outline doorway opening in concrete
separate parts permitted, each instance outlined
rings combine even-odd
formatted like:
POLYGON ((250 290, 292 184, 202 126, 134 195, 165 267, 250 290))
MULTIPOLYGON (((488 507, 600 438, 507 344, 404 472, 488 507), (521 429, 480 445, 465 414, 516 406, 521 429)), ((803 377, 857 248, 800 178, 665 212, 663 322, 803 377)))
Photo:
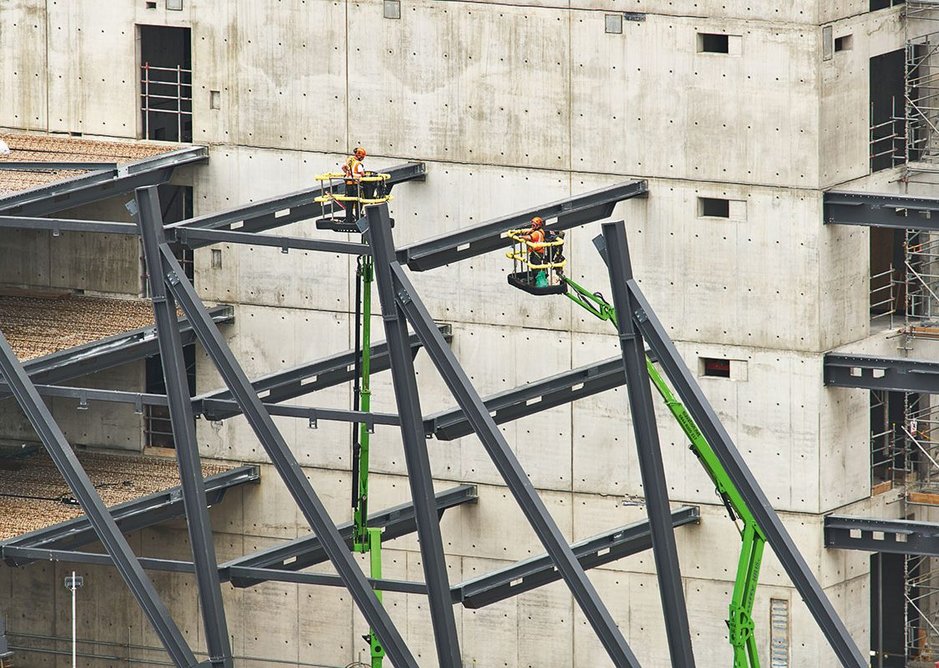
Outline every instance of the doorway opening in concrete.
POLYGON ((169 141, 192 142, 192 80, 191 57, 191 29, 185 28, 138 25, 138 36, 140 67, 141 134, 143 138, 169 141))
POLYGON ((901 554, 875 553, 870 557, 870 647, 872 668, 902 668, 906 665, 905 650, 905 556, 901 554))
POLYGON ((906 77, 906 48, 870 57, 869 66, 870 149, 870 171, 874 172, 890 168, 903 163, 906 157, 905 81, 906 77))

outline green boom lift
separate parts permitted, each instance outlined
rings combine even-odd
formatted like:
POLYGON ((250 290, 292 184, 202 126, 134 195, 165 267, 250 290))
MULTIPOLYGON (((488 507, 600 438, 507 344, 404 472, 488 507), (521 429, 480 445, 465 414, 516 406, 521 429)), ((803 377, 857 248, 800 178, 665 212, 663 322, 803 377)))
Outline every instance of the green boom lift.
MULTIPOLYGON (((690 447, 711 479, 728 513, 741 535, 742 546, 727 623, 730 644, 733 648, 733 668, 759 668, 759 663, 752 612, 766 538, 743 498, 724 469, 711 446, 698 428, 690 414, 672 392, 654 364, 646 357, 647 372, 653 384, 690 442, 690 447)), ((507 234, 513 241, 514 249, 506 254, 514 262, 514 271, 507 277, 510 284, 532 295, 564 294, 576 304, 601 320, 617 324, 616 310, 598 293, 590 292, 562 273, 566 263, 562 254, 564 242, 563 233, 548 233, 542 242, 531 242, 530 230, 510 230, 507 234)))

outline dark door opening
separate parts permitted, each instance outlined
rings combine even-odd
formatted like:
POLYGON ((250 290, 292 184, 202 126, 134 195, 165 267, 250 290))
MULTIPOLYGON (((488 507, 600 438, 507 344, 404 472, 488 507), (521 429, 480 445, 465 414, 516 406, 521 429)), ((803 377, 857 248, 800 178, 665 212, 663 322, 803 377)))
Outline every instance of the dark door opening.
POLYGON ((904 96, 906 57, 905 48, 870 58, 869 71, 870 119, 870 170, 874 172, 893 167, 905 158, 905 100, 904 96))
POLYGON ((169 141, 192 142, 192 96, 191 29, 185 28, 139 25, 138 30, 140 46, 140 92, 143 138, 169 141))
POLYGON ((897 554, 875 553, 870 558, 870 574, 871 588, 870 599, 871 621, 870 625, 871 633, 870 651, 872 668, 905 668, 905 596, 904 592, 905 556, 897 554))

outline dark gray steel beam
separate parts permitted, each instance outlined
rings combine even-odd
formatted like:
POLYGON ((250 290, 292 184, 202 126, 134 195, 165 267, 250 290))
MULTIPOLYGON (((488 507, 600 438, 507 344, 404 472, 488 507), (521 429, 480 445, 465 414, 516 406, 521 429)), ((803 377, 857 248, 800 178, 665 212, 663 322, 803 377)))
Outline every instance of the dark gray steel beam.
POLYGON ((0 161, 0 170, 11 171, 37 171, 41 172, 56 171, 92 171, 110 169, 117 169, 117 163, 111 162, 81 162, 47 161, 20 161, 14 162, 0 161))
POLYGON ((938 394, 939 390, 939 362, 904 358, 883 358, 871 356, 834 353, 827 353, 824 358, 824 382, 827 386, 938 394))
POLYGON ((194 666, 197 662, 192 652, 120 530, 101 499, 51 414, 36 391, 5 337, 0 332, 0 370, 19 404, 43 443, 56 466, 85 512, 98 538, 114 561, 116 567, 175 665, 182 667, 194 666))
POLYGON ((137 217, 146 264, 150 289, 171 422, 188 530, 196 575, 197 587, 209 661, 214 666, 230 668, 234 665, 222 595, 211 522, 209 516, 201 462, 195 430, 195 418, 192 407, 182 341, 177 324, 177 309, 173 297, 168 293, 164 282, 159 247, 165 240, 158 188, 153 186, 136 190, 137 217))
POLYGON ((373 251, 375 276, 390 359, 394 392, 399 418, 409 484, 414 507, 422 566, 427 587, 438 662, 442 666, 460 666, 462 661, 438 516, 435 507, 433 482, 413 360, 408 343, 409 334, 406 316, 395 301, 395 282, 390 265, 395 262, 395 252, 387 206, 367 208, 368 239, 373 251))
MULTIPOLYGON (((221 569, 249 568, 258 569, 300 570, 329 560, 319 539, 314 533, 271 548, 234 559, 221 565, 221 569)), ((405 503, 368 516, 368 526, 383 528, 382 543, 413 533, 416 529, 414 503, 405 503)), ((435 494, 436 513, 441 516, 445 510, 467 503, 475 503, 477 499, 476 487, 472 485, 462 485, 435 494)), ((338 530, 347 546, 352 547, 354 531, 353 522, 348 522, 338 526, 338 530)), ((232 584, 237 587, 249 586, 265 578, 256 580, 232 577, 232 584)))
POLYGON ((320 537, 324 548, 366 621, 381 640, 389 657, 399 667, 417 667, 416 660, 385 610, 378 601, 358 565, 342 540, 326 509, 269 414, 264 407, 212 319, 168 246, 162 245, 163 275, 173 295, 192 323, 200 341, 241 408, 250 425, 313 531, 320 537))
MULTIPOLYGON (((325 193, 321 187, 314 187, 243 206, 236 207, 224 212, 189 219, 166 226, 168 230, 191 229, 228 229, 244 233, 252 233, 264 231, 292 223, 316 218, 323 215, 323 206, 313 199, 325 193)), ((424 180, 426 173, 425 163, 418 162, 399 165, 382 171, 391 175, 391 179, 387 182, 389 186, 412 180, 424 180)), ((190 246, 195 248, 211 243, 190 238, 190 246)))
MULTIPOLYGON (((481 608, 562 579, 547 554, 522 561, 505 568, 459 584, 453 588, 454 599, 471 609, 481 608)), ((595 568, 652 548, 652 539, 649 521, 643 520, 590 538, 572 545, 572 550, 584 569, 595 568)), ((701 521, 699 508, 684 506, 670 513, 672 526, 676 527, 701 521)))
MULTIPOLYGON (((122 533, 128 533, 152 526, 164 521, 185 516, 180 487, 175 487, 164 491, 152 494, 120 504, 109 509, 111 514, 122 533)), ((96 533, 85 515, 59 524, 15 537, 0 543, 0 548, 13 547, 27 547, 60 550, 71 550, 88 544, 96 540, 96 533)), ((207 504, 211 506, 220 503, 228 489, 242 484, 255 483, 260 479, 258 467, 254 466, 243 466, 205 478, 207 504)), ((17 566, 26 565, 23 561, 18 560, 10 565, 17 566)))
MULTIPOLYGON (((695 663, 678 556, 667 491, 667 484, 658 435, 642 336, 636 329, 629 316, 616 318, 616 323, 625 371, 630 410, 636 442, 642 482, 651 529, 653 552, 671 660, 673 665, 694 667, 695 663)), ((602 225, 614 306, 618 314, 631 314, 636 307, 625 284, 633 278, 623 220, 602 225)))
POLYGON ((843 516, 825 516, 824 521, 825 547, 885 553, 932 556, 939 557, 939 523, 905 520, 893 520, 843 516))
POLYGON ((109 221, 94 221, 86 220, 30 217, 0 216, 0 228, 11 229, 45 230, 52 231, 55 236, 61 232, 87 232, 120 235, 137 235, 136 226, 132 223, 109 221))
POLYGON ((176 240, 185 245, 192 247, 199 247, 210 244, 224 243, 237 244, 245 244, 278 248, 285 252, 291 249, 349 254, 356 255, 369 255, 372 251, 367 245, 358 243, 282 236, 267 235, 256 233, 238 232, 226 230, 208 230, 185 228, 177 228, 174 235, 176 240))
POLYGON ((659 320, 634 279, 626 282, 636 309, 631 314, 636 326, 657 356, 659 365, 663 368, 677 394, 712 447, 721 464, 743 497, 778 558, 844 667, 863 668, 867 663, 826 595, 748 467, 659 320))
POLYGON ((449 233, 405 247, 397 251, 398 260, 414 271, 423 271, 480 255, 495 250, 511 246, 513 241, 504 235, 507 230, 528 227, 531 217, 538 215, 545 219, 557 219, 546 227, 553 230, 565 230, 610 216, 616 203, 630 198, 646 196, 648 189, 646 180, 622 183, 484 222, 479 225, 449 233))
MULTIPOLYGON (((638 661, 575 556, 522 467, 450 349, 440 335, 433 321, 401 266, 396 262, 391 265, 396 281, 396 301, 423 342, 424 346, 457 402, 473 425, 475 431, 506 484, 553 561, 610 657, 617 666, 638 666, 638 661)), ((369 208, 369 222, 376 215, 369 208)))
POLYGON ((899 229, 913 229, 939 231, 939 199, 908 196, 910 195, 862 193, 839 191, 824 192, 824 224, 858 225, 899 229))
MULTIPOLYGON (((48 384, 54 384, 154 355, 159 351, 154 327, 146 327, 117 335, 27 361, 23 365, 33 382, 48 384)), ((219 324, 233 322, 233 310, 231 306, 224 305, 212 308, 210 312, 212 319, 219 324)), ((181 319, 178 326, 185 346, 195 341, 195 336, 190 325, 185 319, 181 319)), ((0 389, 0 398, 9 394, 5 391, 0 389)))
POLYGON ((0 214, 12 216, 43 216, 59 211, 131 192, 137 188, 167 182, 176 167, 206 161, 209 153, 205 147, 194 146, 183 148, 112 169, 96 171, 88 174, 42 186, 0 198, 0 214))

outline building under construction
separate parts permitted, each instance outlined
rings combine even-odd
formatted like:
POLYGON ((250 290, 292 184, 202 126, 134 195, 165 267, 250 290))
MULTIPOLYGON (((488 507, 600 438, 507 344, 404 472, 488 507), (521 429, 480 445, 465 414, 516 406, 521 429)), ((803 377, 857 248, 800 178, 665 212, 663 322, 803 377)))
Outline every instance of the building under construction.
POLYGON ((939 105, 939 2, 886 0, 772 3, 674 0, 284 0, 275 2, 21 0, 0 7, 0 667, 67 666, 544 667, 548 666, 925 667, 939 663, 939 329, 939 105))

